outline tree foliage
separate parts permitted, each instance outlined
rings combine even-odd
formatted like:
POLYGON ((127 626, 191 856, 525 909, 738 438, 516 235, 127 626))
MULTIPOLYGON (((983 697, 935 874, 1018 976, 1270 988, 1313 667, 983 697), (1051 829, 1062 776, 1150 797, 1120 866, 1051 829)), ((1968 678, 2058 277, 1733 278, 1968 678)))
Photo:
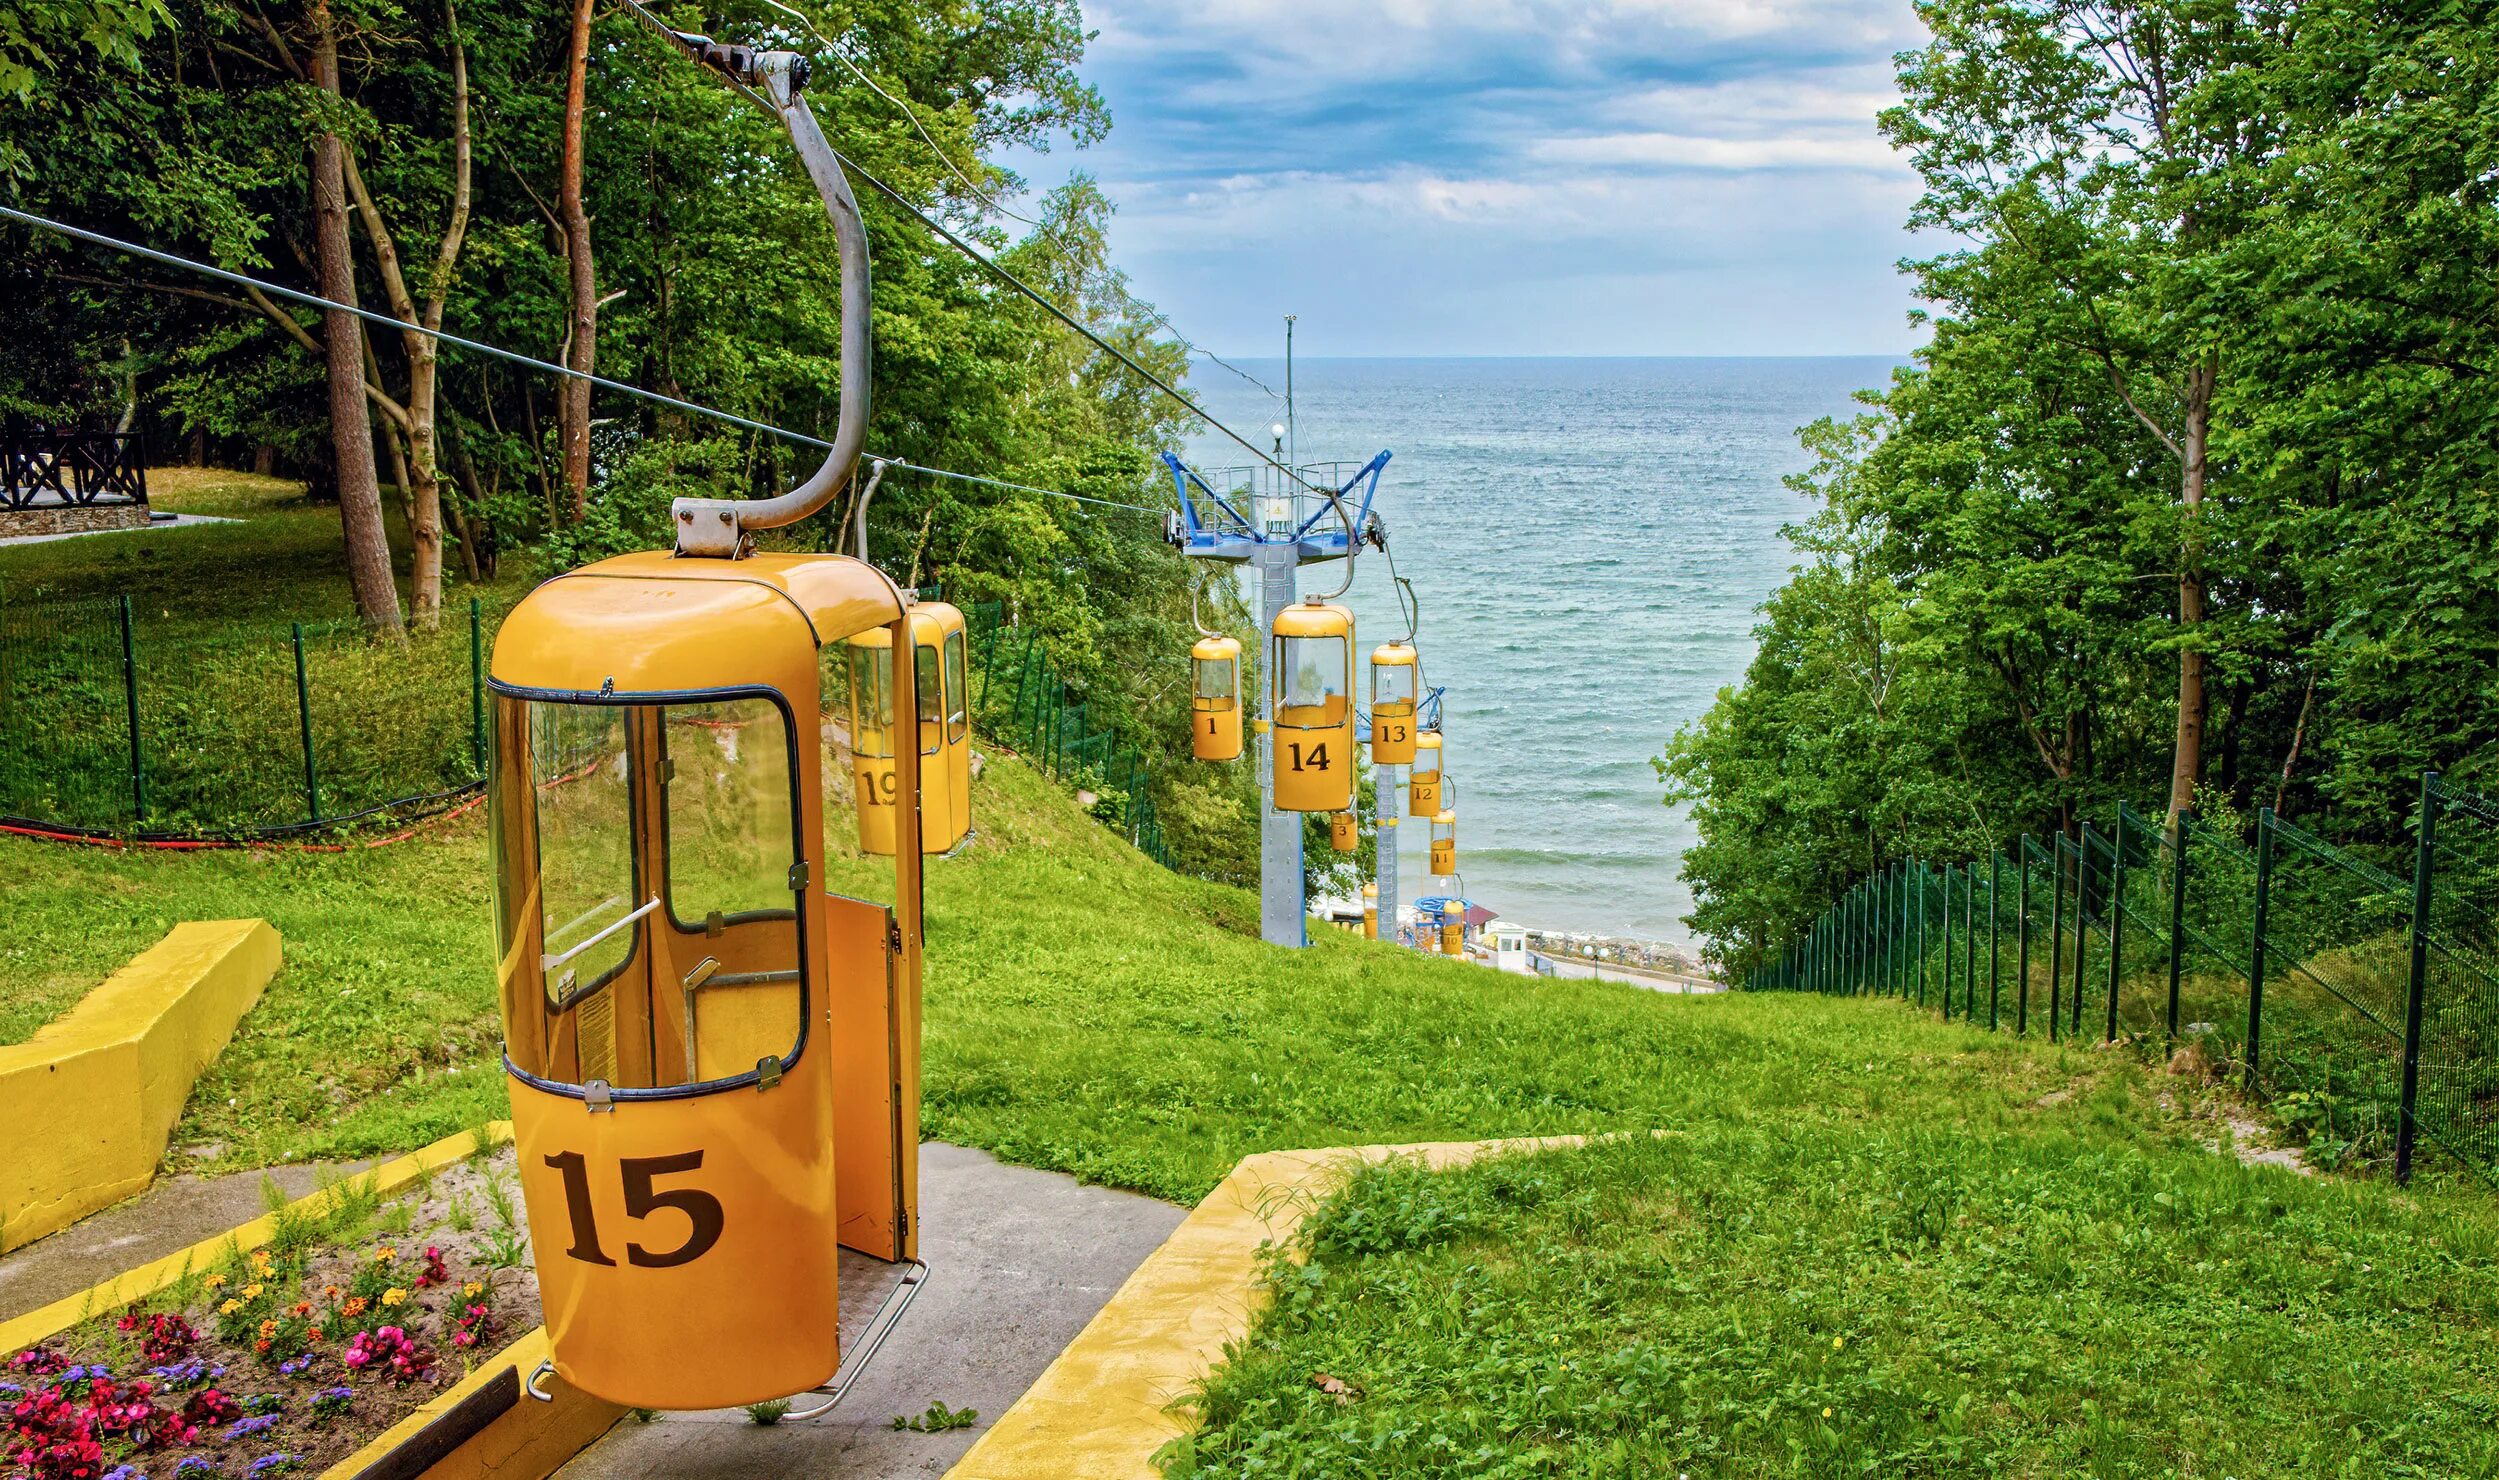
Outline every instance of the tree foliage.
MULTIPOLYGON (((95 1, 19 11, 0 32, 0 187, 21 207, 307 290, 315 283, 308 151, 323 132, 342 137, 373 210, 352 212, 359 295, 383 313, 441 295, 443 328, 561 363, 572 306, 558 180, 572 7, 547 0, 448 7, 439 0, 333 0, 344 75, 336 98, 307 83, 297 54, 309 4, 225 0, 95 1), (472 171, 465 235, 446 271, 436 261, 459 185, 456 88, 465 71, 472 171), (390 294, 376 243, 394 237, 408 293, 390 294)), ((965 603, 996 600, 1040 633, 1072 696, 1144 754, 1169 757, 1185 732, 1189 573, 1150 515, 1016 490, 1015 483, 1134 506, 1167 503, 1151 460, 1186 430, 1168 399, 862 187, 875 266, 871 454, 997 479, 980 485, 889 471, 870 510, 870 553, 898 577, 965 603)), ((775 120, 730 93, 622 12, 596 22, 587 71, 584 205, 596 243, 599 373, 819 438, 831 436, 839 394, 837 260, 824 210, 775 120)), ((674 25, 814 57, 813 105, 835 145, 1168 381, 1186 375, 1186 353, 1133 298, 1108 255, 1109 201, 1083 177, 1037 201, 987 157, 1004 148, 1097 140, 1110 124, 1101 100, 1076 73, 1087 37, 1073 0, 810 0, 805 21, 760 0, 658 6, 674 25), (980 197, 1009 201, 1040 225, 1003 230, 980 197)), ((112 419, 132 409, 159 451, 189 441, 217 460, 270 463, 329 486, 317 314, 14 227, 0 232, 0 327, 42 351, 0 362, 0 411, 112 419)), ((593 432, 594 489, 578 518, 564 487, 555 387, 546 374, 450 348, 442 356, 436 404, 451 581, 512 553, 551 565, 617 548, 664 544, 670 492, 770 493, 812 469, 818 449, 600 392, 593 432)), ((1212 873, 1232 867, 1241 780, 1171 769, 1159 802, 1212 873)), ((367 326, 385 481, 407 460, 412 362, 405 335, 367 326)), ((855 488, 790 541, 823 549, 846 528, 855 488)))
POLYGON ((2499 396, 2499 31, 2463 0, 2146 0, 1926 0, 1932 43, 1901 58, 1904 103, 1883 121, 1927 185, 1915 222, 1956 232, 1954 247, 1908 265, 1933 308, 1932 342, 1854 418, 1805 430, 1817 465, 1793 484, 1816 508, 1788 532, 1803 562, 1765 606, 1752 666, 1659 760, 1672 800, 1691 804, 1703 838, 1684 863, 1698 902, 1692 922, 1721 960, 1745 966, 1866 873, 1902 856, 1980 856, 2024 833, 2076 827, 2083 810, 2184 797, 2241 815, 2269 805, 2344 843, 2397 842, 2418 771, 2435 766, 2463 785, 2499 785, 2499 396), (2180 715, 2186 654, 2197 655, 2208 710, 2192 751, 2180 715), (2207 441, 2201 504, 2181 497, 2197 400, 2207 441))

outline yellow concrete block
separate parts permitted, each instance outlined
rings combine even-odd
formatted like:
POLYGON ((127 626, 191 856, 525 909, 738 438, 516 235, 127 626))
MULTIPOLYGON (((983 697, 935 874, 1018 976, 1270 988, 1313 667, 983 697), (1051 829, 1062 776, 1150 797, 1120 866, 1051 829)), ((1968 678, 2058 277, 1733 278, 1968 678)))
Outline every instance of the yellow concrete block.
POLYGON ((1486 1155, 1582 1145, 1585 1137, 1570 1136, 1272 1152, 1245 1158, 1131 1277, 1077 1337, 948 1474, 948 1480, 1156 1480, 1152 1455, 1189 1426, 1172 1408, 1220 1359, 1225 1346, 1246 1336, 1256 1311, 1257 1251, 1263 1242, 1289 1239, 1305 1215, 1357 1168, 1396 1156, 1417 1156, 1435 1168, 1459 1165, 1486 1155))
MULTIPOLYGON (((516 1401, 473 1435, 440 1455, 423 1472, 428 1480, 534 1480, 549 1475, 607 1431, 627 1411, 550 1377, 545 1385, 554 1401, 541 1403, 522 1392, 516 1401)), ((547 1332, 539 1326, 353 1454, 327 1470, 322 1480, 354 1480, 403 1444, 416 1438, 428 1425, 492 1383, 507 1380, 523 1385, 551 1353, 547 1332)))
POLYGON ((181 924, 23 1044, 0 1049, 0 1249, 19 1247, 148 1186, 197 1075, 219 1052, 280 965, 280 936, 263 920, 235 920, 181 924))

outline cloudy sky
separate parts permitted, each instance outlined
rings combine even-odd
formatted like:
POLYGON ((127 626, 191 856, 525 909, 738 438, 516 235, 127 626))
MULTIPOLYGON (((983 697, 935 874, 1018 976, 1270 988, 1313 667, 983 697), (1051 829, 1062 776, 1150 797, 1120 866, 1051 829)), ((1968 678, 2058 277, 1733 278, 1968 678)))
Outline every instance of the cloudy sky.
POLYGON ((1277 354, 1284 312, 1300 314, 1297 347, 1310 354, 1897 354, 1916 343, 1895 262, 1914 245, 1901 227, 1915 187, 1873 131, 1872 114, 1893 99, 1890 56, 1920 36, 1907 0, 1086 0, 1095 39, 1085 69, 1114 111, 1111 138, 1092 149, 1007 159, 1039 190, 1078 167, 1094 172, 1120 207, 1114 246, 1139 288, 1201 345, 1234 354, 1277 354))

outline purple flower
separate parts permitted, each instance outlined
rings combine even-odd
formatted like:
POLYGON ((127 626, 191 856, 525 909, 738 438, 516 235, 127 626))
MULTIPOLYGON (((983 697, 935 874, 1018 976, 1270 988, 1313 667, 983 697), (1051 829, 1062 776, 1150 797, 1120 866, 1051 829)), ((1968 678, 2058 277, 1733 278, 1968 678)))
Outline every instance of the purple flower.
POLYGON ((254 1461, 247 1471, 247 1476, 257 1476, 296 1468, 299 1462, 299 1456, 286 1453, 273 1453, 254 1461))
POLYGON ((260 1434, 275 1426, 280 1421, 280 1415, 271 1413, 236 1420, 227 1431, 227 1438, 241 1438, 260 1434))
POLYGON ((307 1369, 312 1361, 312 1356, 308 1353, 279 1363, 280 1374, 289 1376, 296 1375, 307 1369))
POLYGON ((223 1368, 211 1369, 205 1361, 194 1358, 151 1369, 150 1375, 161 1385, 168 1388, 192 1388, 222 1375, 223 1368))
POLYGON ((186 1475, 222 1474, 221 1463, 215 1458, 204 1455, 192 1455, 185 1457, 178 1462, 173 1473, 176 1478, 186 1475))
POLYGON ((145 1473, 135 1466, 124 1464, 105 1472, 100 1480, 146 1480, 145 1473))

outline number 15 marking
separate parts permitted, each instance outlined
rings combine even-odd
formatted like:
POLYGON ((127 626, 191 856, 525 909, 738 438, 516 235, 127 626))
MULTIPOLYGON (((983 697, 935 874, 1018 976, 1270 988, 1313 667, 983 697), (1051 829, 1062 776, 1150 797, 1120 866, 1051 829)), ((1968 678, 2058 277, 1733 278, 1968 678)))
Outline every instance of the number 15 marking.
MULTIPOLYGON (((661 1209, 673 1209, 687 1216, 690 1226, 686 1240, 675 1249, 653 1252, 638 1243, 627 1244, 627 1262, 635 1267, 666 1268, 684 1265, 708 1252, 720 1240, 725 1224, 724 1208, 713 1194, 693 1189, 657 1190, 654 1180, 661 1175, 698 1170, 704 1157, 700 1150, 659 1157, 621 1158, 618 1163, 628 1218, 638 1221, 661 1209)), ((573 1240, 566 1256, 585 1263, 612 1267, 616 1263, 601 1246, 591 1199, 586 1159, 581 1152, 568 1152, 544 1157, 545 1164, 561 1174, 573 1240)))

